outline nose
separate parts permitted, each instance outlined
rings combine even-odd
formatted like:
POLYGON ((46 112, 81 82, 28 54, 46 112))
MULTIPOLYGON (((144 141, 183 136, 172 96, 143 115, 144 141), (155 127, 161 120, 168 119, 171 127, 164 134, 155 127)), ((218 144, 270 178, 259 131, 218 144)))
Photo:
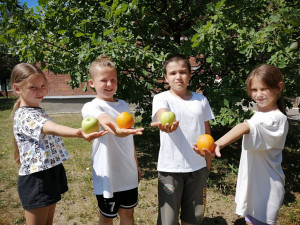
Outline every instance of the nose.
POLYGON ((176 73, 176 79, 181 79, 182 77, 181 73, 177 72, 179 73, 176 73))

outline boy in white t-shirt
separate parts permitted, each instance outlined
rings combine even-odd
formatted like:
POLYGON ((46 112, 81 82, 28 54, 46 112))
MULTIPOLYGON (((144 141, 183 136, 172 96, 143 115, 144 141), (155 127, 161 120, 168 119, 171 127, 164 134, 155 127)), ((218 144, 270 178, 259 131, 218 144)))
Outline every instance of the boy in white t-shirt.
POLYGON ((94 193, 97 198, 100 211, 99 225, 106 224, 113 224, 113 220, 119 213, 121 223, 134 224, 134 208, 137 204, 138 194, 138 184, 140 173, 137 160, 133 138, 133 134, 141 135, 144 128, 134 129, 120 129, 114 119, 122 112, 129 112, 129 108, 126 102, 122 100, 113 97, 117 90, 117 72, 114 63, 108 58, 104 56, 97 59, 91 64, 89 71, 91 79, 89 81, 90 86, 96 90, 97 97, 83 106, 82 111, 83 118, 90 116, 98 118, 102 128, 109 131, 105 138, 99 138, 94 140, 92 148, 92 166, 94 193))
POLYGON ((169 56, 164 63, 164 76, 171 89, 154 96, 153 102, 152 117, 153 121, 152 126, 157 126, 160 130, 160 147, 158 163, 158 174, 159 178, 158 189, 159 209, 157 225, 177 225, 180 216, 181 224, 185 225, 190 224, 200 224, 203 218, 205 207, 206 189, 208 174, 212 158, 206 159, 194 152, 193 147, 198 138, 202 134, 211 134, 209 120, 214 118, 208 101, 204 95, 187 90, 191 75, 191 65, 186 57, 178 54, 169 56), (177 121, 172 124, 166 124, 164 127, 159 120, 161 113, 165 111, 171 111, 175 113, 177 121))

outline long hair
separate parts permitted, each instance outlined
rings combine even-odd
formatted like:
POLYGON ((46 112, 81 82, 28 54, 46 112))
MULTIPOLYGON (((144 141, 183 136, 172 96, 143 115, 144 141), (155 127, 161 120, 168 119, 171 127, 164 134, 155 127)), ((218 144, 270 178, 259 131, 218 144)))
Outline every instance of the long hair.
MULTIPOLYGON (((11 73, 11 76, 10 81, 12 85, 15 84, 21 87, 26 83, 26 81, 30 76, 40 74, 45 77, 45 76, 41 69, 36 66, 32 64, 24 63, 18 63, 13 69, 11 73)), ((20 163, 19 149, 18 148, 17 143, 15 138, 14 137, 13 141, 15 149, 14 152, 14 159, 16 163, 20 163)), ((14 116, 16 111, 20 106, 21 102, 19 96, 15 103, 12 110, 12 119, 14 116)))
MULTIPOLYGON (((248 95, 251 96, 251 80, 255 77, 259 78, 269 89, 279 89, 281 88, 277 85, 281 82, 284 83, 283 81, 283 77, 281 72, 276 66, 265 64, 264 64, 257 67, 249 74, 246 82, 248 95)), ((282 113, 286 115, 286 109, 284 100, 281 94, 277 97, 277 105, 279 109, 282 113)), ((284 92, 282 88, 281 93, 284 92)))
POLYGON ((90 78, 93 79, 95 75, 95 68, 98 67, 110 67, 116 69, 115 63, 112 60, 112 59, 104 55, 102 56, 101 56, 95 60, 90 64, 89 71, 90 78))

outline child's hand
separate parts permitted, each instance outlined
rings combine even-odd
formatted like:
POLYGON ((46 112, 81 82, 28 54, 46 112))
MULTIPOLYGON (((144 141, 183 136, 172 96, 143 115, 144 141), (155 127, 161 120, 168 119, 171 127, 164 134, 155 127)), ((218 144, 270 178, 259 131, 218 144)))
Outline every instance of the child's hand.
POLYGON ((170 126, 167 122, 165 126, 163 126, 161 122, 152 122, 151 125, 153 127, 157 126, 160 130, 165 132, 168 133, 175 131, 178 127, 179 123, 179 121, 174 122, 171 126, 170 126))
POLYGON ((215 151, 210 152, 208 149, 203 148, 201 152, 197 147, 197 144, 194 144, 193 150, 198 154, 207 159, 208 160, 213 160, 215 156, 215 151))
POLYGON ((124 137, 130 135, 130 134, 135 135, 142 135, 143 133, 144 128, 128 128, 130 129, 119 128, 117 125, 110 122, 106 122, 105 124, 111 129, 111 131, 115 136, 120 137, 124 137))
POLYGON ((218 144, 214 145, 216 146, 215 149, 215 154, 217 157, 221 157, 221 155, 220 150, 221 150, 219 145, 218 144))
POLYGON ((139 166, 138 169, 138 182, 140 182, 142 176, 143 178, 144 175, 141 170, 139 166))
POLYGON ((98 132, 94 132, 87 134, 83 132, 81 128, 79 128, 77 133, 79 136, 80 137, 90 142, 90 141, 94 140, 94 139, 107 134, 109 132, 106 130, 102 130, 98 132))

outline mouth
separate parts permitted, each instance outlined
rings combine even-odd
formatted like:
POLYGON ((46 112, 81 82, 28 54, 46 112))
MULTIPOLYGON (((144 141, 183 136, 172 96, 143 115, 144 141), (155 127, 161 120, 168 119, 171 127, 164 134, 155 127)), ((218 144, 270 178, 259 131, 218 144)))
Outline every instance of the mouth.
POLYGON ((262 102, 266 99, 256 99, 256 102, 260 103, 258 102, 262 102))

